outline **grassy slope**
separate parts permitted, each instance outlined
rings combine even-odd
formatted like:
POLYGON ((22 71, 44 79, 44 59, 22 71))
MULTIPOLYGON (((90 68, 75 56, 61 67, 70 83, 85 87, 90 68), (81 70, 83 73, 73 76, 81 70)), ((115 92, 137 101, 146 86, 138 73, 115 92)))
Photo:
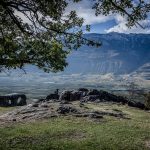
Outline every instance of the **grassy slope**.
POLYGON ((14 109, 16 109, 16 107, 0 107, 0 114, 5 113, 14 109))
POLYGON ((40 121, 36 121, 31 123, 19 124, 13 126, 5 127, 0 127, 0 150, 7 150, 11 149, 16 150, 33 150, 37 149, 44 150, 51 150, 49 149, 56 150, 137 150, 148 149, 145 143, 150 141, 150 113, 141 110, 130 108, 126 106, 122 106, 103 104, 98 105, 88 104, 88 108, 89 107, 96 110, 103 109, 116 109, 121 110, 126 113, 127 113, 131 120, 125 119, 119 119, 112 117, 104 117, 104 119, 99 122, 92 121, 85 118, 63 117, 40 121))

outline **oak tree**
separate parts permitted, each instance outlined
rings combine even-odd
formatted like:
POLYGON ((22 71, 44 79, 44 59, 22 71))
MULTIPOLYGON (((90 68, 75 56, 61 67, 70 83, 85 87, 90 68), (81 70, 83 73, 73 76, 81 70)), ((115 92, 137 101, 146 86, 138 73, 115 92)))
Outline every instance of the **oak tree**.
MULTIPOLYGON (((77 49, 83 44, 100 46, 102 44, 95 41, 90 40, 83 37, 83 18, 78 17, 75 11, 72 11, 66 15, 65 10, 68 4, 68 3, 72 2, 76 3, 83 0, 0 0, 0 70, 5 69, 18 68, 22 68, 26 64, 30 64, 35 65, 40 68, 47 72, 52 71, 62 71, 67 64, 66 58, 68 54, 71 50, 77 49)), ((95 9, 95 13, 98 17, 99 14, 108 15, 113 13, 117 13, 127 18, 127 23, 128 27, 136 25, 142 26, 139 21, 146 19, 148 14, 150 10, 150 4, 148 1, 140 0, 90 0, 94 2, 90 9, 95 9)), ((85 30, 89 31, 90 27, 87 25, 85 30)))

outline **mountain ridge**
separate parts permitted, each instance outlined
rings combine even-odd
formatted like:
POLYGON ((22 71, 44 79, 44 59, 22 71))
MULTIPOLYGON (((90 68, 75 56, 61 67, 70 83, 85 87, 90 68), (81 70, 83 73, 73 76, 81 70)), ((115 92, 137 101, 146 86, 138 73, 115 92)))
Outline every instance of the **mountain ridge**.
POLYGON ((102 42, 102 46, 98 48, 84 45, 77 51, 72 52, 67 60, 69 64, 69 65, 65 70, 65 72, 70 73, 84 73, 82 74, 90 73, 94 73, 103 74, 107 73, 122 74, 127 74, 135 72, 141 67, 145 64, 150 62, 150 34, 134 34, 114 33, 102 34, 93 33, 89 34, 84 34, 85 38, 99 42, 102 42))

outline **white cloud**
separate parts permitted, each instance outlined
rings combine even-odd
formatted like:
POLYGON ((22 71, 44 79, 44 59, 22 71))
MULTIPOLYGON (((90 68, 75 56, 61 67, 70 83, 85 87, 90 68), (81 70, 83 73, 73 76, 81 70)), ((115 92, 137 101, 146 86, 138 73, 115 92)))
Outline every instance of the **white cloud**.
POLYGON ((102 15, 96 16, 95 14, 95 10, 92 9, 93 2, 89 0, 82 0, 81 2, 77 3, 69 3, 68 8, 67 6, 66 13, 67 13, 73 10, 75 10, 76 11, 78 16, 82 18, 84 18, 84 25, 88 24, 90 25, 98 23, 103 23, 109 21, 107 20, 111 20, 114 18, 111 16, 106 16, 102 15))
POLYGON ((127 33, 148 33, 146 34, 150 33, 150 26, 149 28, 150 21, 149 19, 141 21, 140 23, 143 27, 147 27, 144 29, 143 30, 140 26, 136 25, 138 26, 133 26, 132 28, 128 28, 126 25, 127 22, 126 19, 119 15, 117 15, 113 18, 116 20, 117 25, 110 28, 110 29, 104 31, 107 33, 112 32, 127 33))

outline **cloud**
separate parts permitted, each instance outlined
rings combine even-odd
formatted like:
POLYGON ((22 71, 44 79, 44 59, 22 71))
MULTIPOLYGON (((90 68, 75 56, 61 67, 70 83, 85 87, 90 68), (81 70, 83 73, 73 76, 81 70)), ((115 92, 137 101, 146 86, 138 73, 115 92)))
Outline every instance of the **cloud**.
POLYGON ((66 9, 66 13, 68 13, 73 10, 75 10, 76 11, 78 16, 84 19, 84 25, 90 24, 88 25, 90 25, 98 23, 103 23, 113 19, 113 17, 111 16, 106 16, 102 15, 96 16, 95 14, 95 10, 92 9, 93 3, 92 1, 88 0, 82 0, 81 2, 77 3, 69 3, 68 7, 66 9))
POLYGON ((111 20, 115 20, 115 21, 117 25, 113 26, 112 24, 112 27, 104 31, 107 33, 111 32, 128 33, 150 33, 150 19, 145 20, 140 22, 140 24, 147 27, 146 29, 142 29, 141 27, 137 26, 137 27, 135 26, 131 28, 128 28, 126 25, 127 22, 125 18, 120 15, 112 15, 106 16, 102 15, 96 16, 95 14, 95 10, 92 9, 93 3, 93 1, 89 0, 82 0, 81 2, 77 3, 69 3, 69 4, 66 10, 66 13, 68 13, 73 10, 75 10, 76 11, 78 16, 84 18, 84 25, 88 24, 91 25, 103 23, 106 23, 111 20))
POLYGON ((118 25, 116 25, 112 27, 107 30, 104 31, 107 33, 113 32, 126 33, 148 33, 146 34, 150 33, 150 26, 149 28, 150 21, 149 19, 141 21, 140 24, 144 27, 146 28, 144 29, 143 30, 140 26, 136 25, 138 26, 133 26, 132 28, 128 28, 126 25, 127 22, 125 18, 119 15, 116 15, 114 18, 117 24, 118 25))

